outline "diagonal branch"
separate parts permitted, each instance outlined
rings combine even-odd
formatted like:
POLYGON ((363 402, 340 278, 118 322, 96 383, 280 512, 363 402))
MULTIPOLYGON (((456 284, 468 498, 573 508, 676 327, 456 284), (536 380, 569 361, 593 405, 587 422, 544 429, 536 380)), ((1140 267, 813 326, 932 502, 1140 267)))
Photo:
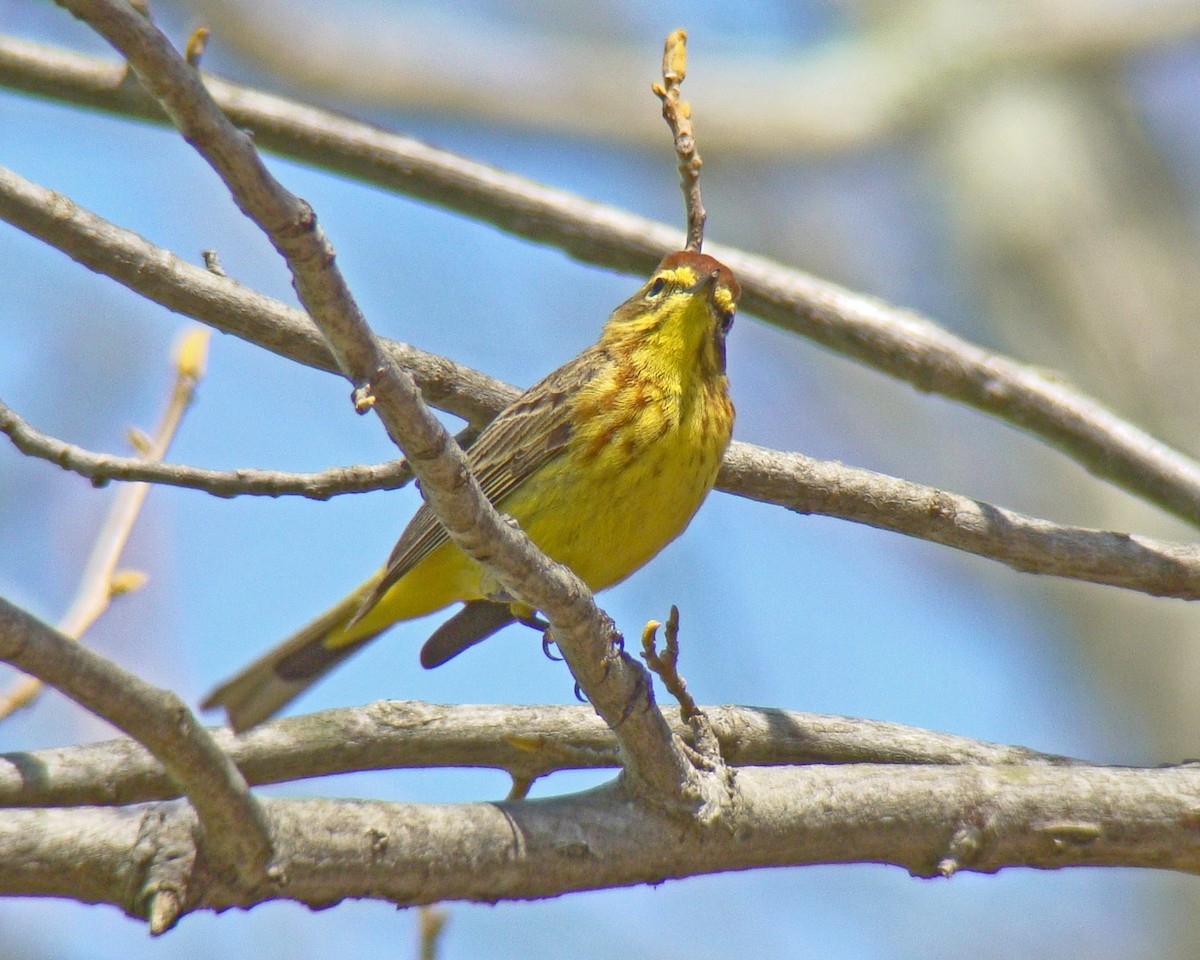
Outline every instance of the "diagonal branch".
POLYGON ((715 809, 717 792, 693 769, 654 704, 644 671, 618 649, 615 625, 596 606, 586 586, 568 569, 550 561, 492 508, 468 470, 461 450, 424 404, 414 380, 386 355, 358 308, 334 260, 333 251, 310 206, 284 189, 264 167, 249 136, 233 125, 205 89, 200 78, 148 19, 122 0, 59 0, 59 4, 83 19, 125 56, 145 87, 158 99, 182 134, 226 183, 242 211, 264 231, 288 264, 298 296, 327 339, 343 373, 354 384, 357 409, 375 408, 393 440, 406 453, 426 498, 451 538, 470 556, 494 574, 511 594, 546 614, 575 677, 629 752, 631 772, 655 795, 703 812, 715 809))
MULTIPOLYGON (((711 243, 708 251, 731 268, 743 286, 740 308, 927 391, 935 392, 980 409, 1044 439, 1100 477, 1196 525, 1200 525, 1200 464, 1131 424, 1053 375, 969 343, 922 317, 752 254, 711 243)), ((536 242, 556 246, 581 261, 640 274, 648 272, 665 252, 681 245, 678 230, 466 159, 365 123, 213 78, 205 79, 217 101, 238 126, 252 131, 258 146, 454 210, 536 242)), ((0 37, 0 83, 113 112, 162 122, 163 114, 142 91, 126 81, 122 66, 0 37)))
MULTIPOLYGON (((79 263, 172 310, 317 370, 338 372, 328 344, 307 314, 211 271, 182 260, 169 251, 76 205, 68 197, 40 186, 0 166, 0 218, 64 252, 79 263)), ((386 341, 387 355, 411 373, 429 402, 481 427, 518 394, 515 388, 449 360, 396 341, 386 341)))

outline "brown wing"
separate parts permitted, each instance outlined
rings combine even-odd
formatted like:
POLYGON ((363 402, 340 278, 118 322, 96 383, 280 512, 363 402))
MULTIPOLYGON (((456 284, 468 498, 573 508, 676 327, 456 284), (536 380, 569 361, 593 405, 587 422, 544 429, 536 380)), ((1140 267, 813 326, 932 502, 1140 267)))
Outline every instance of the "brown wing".
MULTIPOLYGON (((538 469, 559 455, 570 440, 572 433, 570 397, 610 361, 607 350, 593 346, 534 385, 500 413, 483 431, 467 452, 468 462, 486 497, 494 504, 498 504, 538 469)), ((362 606, 363 612, 374 605, 385 592, 448 537, 429 505, 423 504, 406 527, 387 562, 384 576, 362 606)))

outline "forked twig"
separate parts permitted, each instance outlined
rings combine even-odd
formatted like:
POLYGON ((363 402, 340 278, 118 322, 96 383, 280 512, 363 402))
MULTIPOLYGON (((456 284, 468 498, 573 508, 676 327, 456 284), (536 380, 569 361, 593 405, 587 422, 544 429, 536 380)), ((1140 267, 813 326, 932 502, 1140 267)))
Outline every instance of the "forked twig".
POLYGON ((686 683, 677 670, 679 651, 678 637, 679 625, 679 612, 677 606, 672 605, 665 626, 654 620, 648 621, 643 630, 641 655, 649 668, 660 678, 667 690, 679 702, 681 718, 693 732, 695 746, 693 759, 698 759, 711 769, 722 763, 719 741, 706 714, 697 704, 687 688, 686 683), (664 626, 665 645, 663 653, 659 654, 656 647, 656 637, 659 626, 664 626))

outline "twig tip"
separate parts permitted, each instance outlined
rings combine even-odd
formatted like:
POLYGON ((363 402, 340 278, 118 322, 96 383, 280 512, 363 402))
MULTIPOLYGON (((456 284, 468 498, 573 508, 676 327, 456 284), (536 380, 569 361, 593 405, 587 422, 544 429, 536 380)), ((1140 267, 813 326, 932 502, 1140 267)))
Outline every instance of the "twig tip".
POLYGON ((195 29, 187 41, 185 49, 185 60, 193 69, 198 69, 210 35, 209 27, 201 26, 195 29))
POLYGON ((668 35, 664 45, 663 68, 663 78, 669 82, 681 82, 685 79, 687 66, 687 31, 680 27, 668 35))
POLYGON ((149 580, 148 574, 143 571, 131 569, 126 569, 115 572, 109 582, 109 597, 113 598, 137 591, 143 587, 149 580))
POLYGON ((185 332, 180 338, 174 354, 174 361, 178 375, 182 378, 198 381, 203 377, 206 369, 208 351, 212 330, 207 327, 194 327, 185 332))
POLYGON ((180 899, 174 890, 162 888, 155 891, 150 899, 148 915, 150 934, 155 937, 160 936, 170 930, 178 921, 181 911, 180 899))

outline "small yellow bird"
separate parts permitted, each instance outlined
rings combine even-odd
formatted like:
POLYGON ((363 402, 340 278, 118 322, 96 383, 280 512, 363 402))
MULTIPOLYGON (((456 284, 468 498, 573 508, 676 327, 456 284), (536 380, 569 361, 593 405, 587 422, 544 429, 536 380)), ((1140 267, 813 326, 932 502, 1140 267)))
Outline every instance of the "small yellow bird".
MULTIPOLYGON (((725 344, 741 289, 731 270, 706 254, 683 250, 667 256, 640 291, 613 312, 598 342, 523 393, 485 428, 466 454, 472 471, 495 508, 513 518, 544 553, 571 568, 594 591, 626 579, 682 532, 712 487, 731 436, 734 412, 728 393, 725 344)), ((334 666, 396 622, 422 616, 463 600, 466 605, 431 635, 420 653, 423 666, 436 667, 513 621, 536 623, 534 611, 507 598, 499 584, 450 540, 429 505, 422 505, 405 529, 385 566, 345 599, 212 692, 202 706, 224 708, 232 727, 241 732, 272 715, 334 666)))

